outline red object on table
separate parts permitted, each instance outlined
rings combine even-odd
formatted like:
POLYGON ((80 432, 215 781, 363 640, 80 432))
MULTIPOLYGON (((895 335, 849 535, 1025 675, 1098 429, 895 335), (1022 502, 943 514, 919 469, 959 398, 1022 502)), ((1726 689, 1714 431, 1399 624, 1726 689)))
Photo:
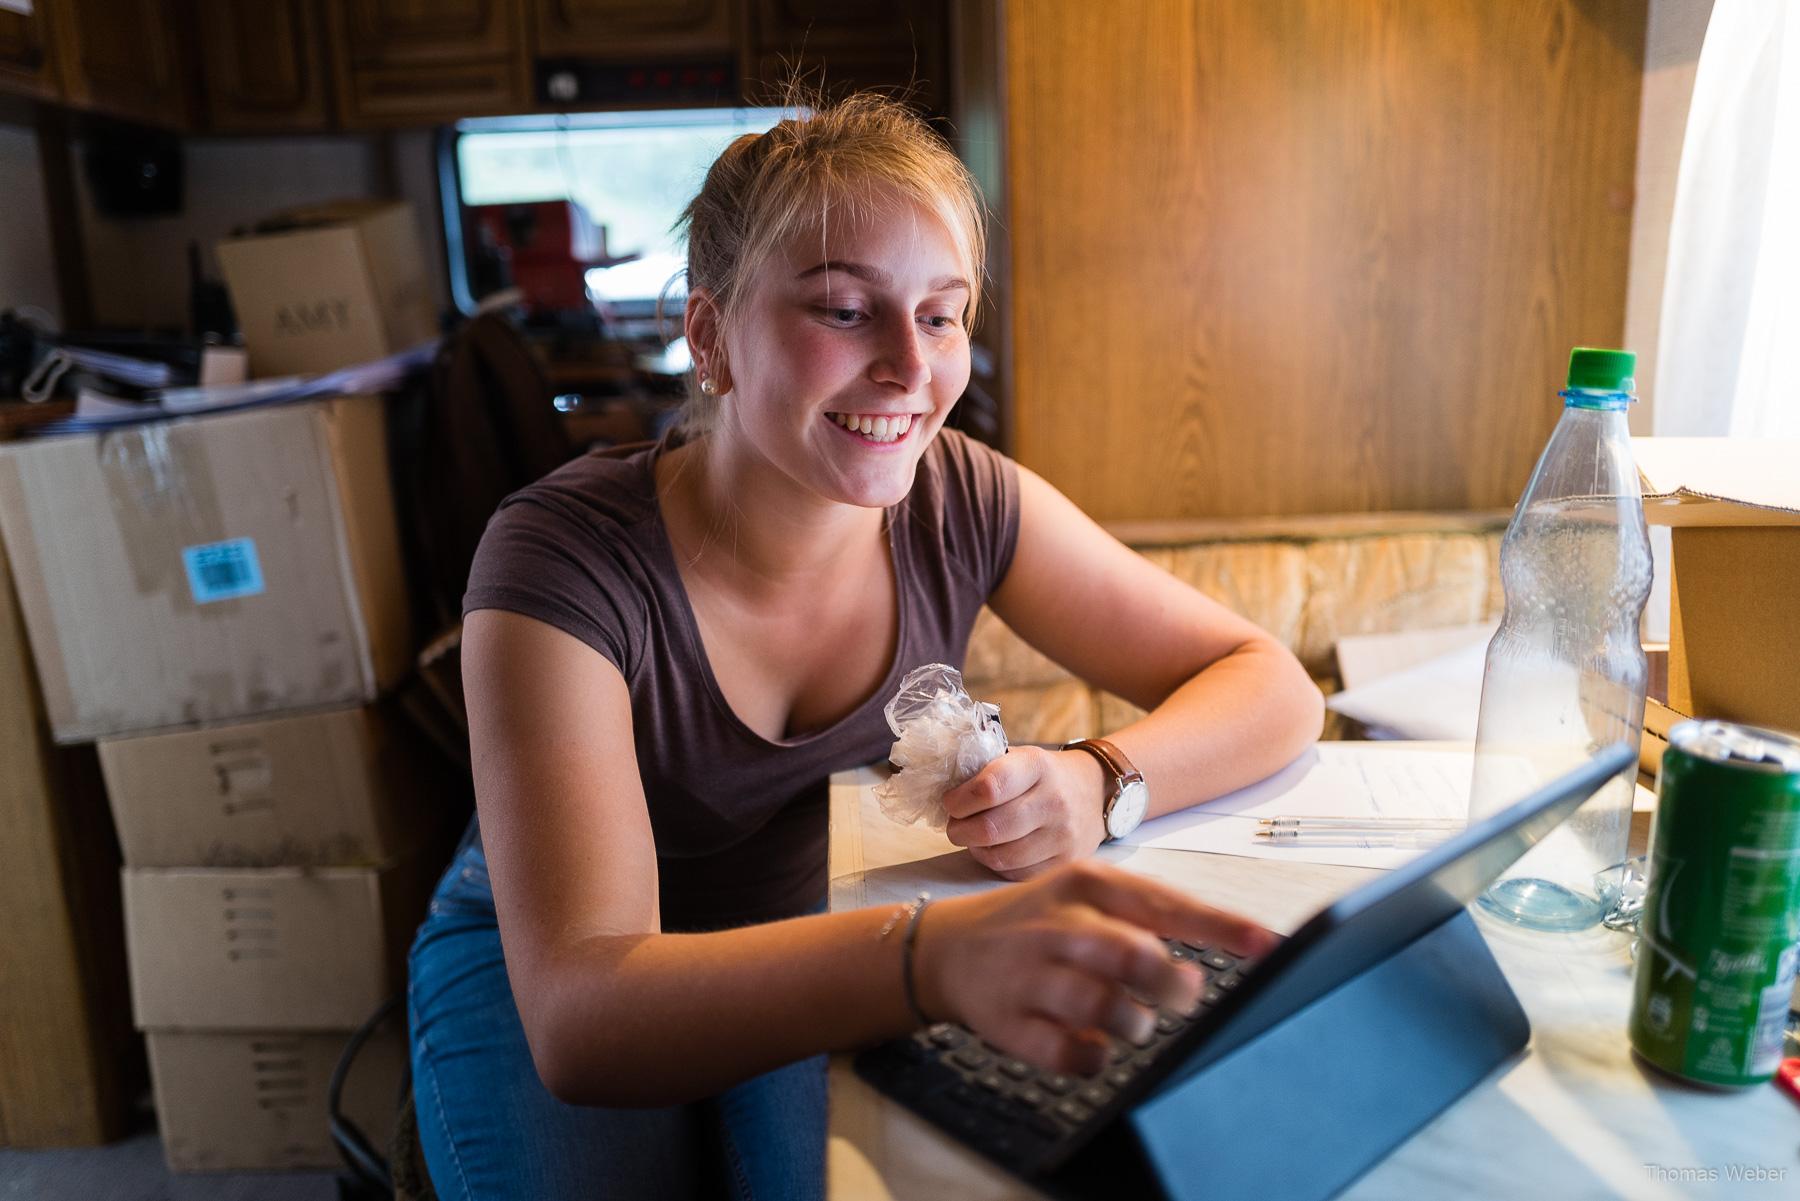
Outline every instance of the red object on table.
POLYGON ((592 307, 586 284, 586 270, 598 266, 609 266, 635 259, 638 255, 612 256, 607 253, 605 229, 593 221, 583 206, 569 199, 474 206, 468 209, 485 249, 507 261, 513 283, 523 291, 528 307, 542 313, 585 310, 592 307))
POLYGON ((1797 1101, 1800 1101, 1800 1057, 1791 1057, 1782 1061, 1778 1067, 1775 1076, 1775 1083, 1797 1101))

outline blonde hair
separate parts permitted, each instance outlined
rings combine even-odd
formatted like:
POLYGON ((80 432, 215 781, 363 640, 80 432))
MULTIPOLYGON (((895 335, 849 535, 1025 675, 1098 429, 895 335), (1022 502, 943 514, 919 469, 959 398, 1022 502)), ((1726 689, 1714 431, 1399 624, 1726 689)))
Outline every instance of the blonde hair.
MULTIPOLYGON (((761 134, 746 134, 734 140, 710 167, 700 190, 675 225, 687 237, 687 288, 708 290, 718 306, 721 332, 741 317, 753 278, 789 239, 803 232, 825 231, 833 219, 852 221, 877 215, 896 195, 936 214, 958 243, 970 269, 965 324, 972 328, 980 296, 986 249, 982 199, 971 175, 941 136, 911 109, 876 92, 858 92, 833 102, 802 106, 790 89, 789 106, 803 111, 761 134)), ((701 393, 692 372, 681 425, 693 434, 710 430, 717 418, 719 398, 701 393)))

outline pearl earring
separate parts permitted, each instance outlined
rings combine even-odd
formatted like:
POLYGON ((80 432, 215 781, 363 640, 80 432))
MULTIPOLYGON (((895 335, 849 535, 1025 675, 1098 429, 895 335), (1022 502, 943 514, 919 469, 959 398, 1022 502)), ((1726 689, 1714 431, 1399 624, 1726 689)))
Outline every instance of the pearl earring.
POLYGON ((706 377, 702 377, 699 382, 699 389, 702 394, 710 397, 718 395, 718 385, 710 378, 706 377))

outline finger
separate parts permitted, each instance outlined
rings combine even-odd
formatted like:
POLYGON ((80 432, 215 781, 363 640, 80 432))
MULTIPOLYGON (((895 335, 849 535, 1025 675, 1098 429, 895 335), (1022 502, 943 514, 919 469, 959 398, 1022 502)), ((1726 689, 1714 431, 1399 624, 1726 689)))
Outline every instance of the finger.
POLYGON ((1037 781, 1042 769, 1042 754, 1029 753, 1034 747, 1009 751, 985 766, 967 781, 944 794, 945 811, 951 818, 965 818, 1023 794, 1037 781))
POLYGON ((947 822, 945 831, 949 841, 958 846, 993 848, 1023 838, 1043 824, 1040 813, 1041 803, 1034 793, 1007 801, 964 818, 952 818, 947 822))
POLYGON ((1280 941, 1276 935, 1244 916, 1210 906, 1170 886, 1092 859, 1074 861, 1066 870, 1072 895, 1115 917, 1167 937, 1188 942, 1218 944, 1236 956, 1257 956, 1267 953, 1280 941))
POLYGON ((995 845, 972 847, 971 852, 977 860, 994 871, 1013 871, 1030 867, 1056 856, 1067 849, 1057 831, 1047 828, 1030 830, 1021 837, 995 845))
POLYGON ((1134 994, 1185 1014, 1198 1003, 1204 987, 1204 976, 1197 966, 1175 962, 1160 939, 1142 928, 1089 909, 1086 917, 1077 918, 1075 928, 1062 931, 1061 943, 1052 952, 1071 965, 1117 981, 1134 994))
POLYGON ((1103 1036, 1090 1032, 1073 1030, 1045 1015, 1027 1012, 989 1041, 1003 1051, 1051 1072, 1090 1076, 1103 1068, 1110 1059, 1111 1046, 1103 1036))
POLYGON ((1034 993, 1036 998, 1034 1008, 1073 1030, 1109 1033, 1140 1045, 1149 1041, 1155 1030, 1155 1014, 1153 1010, 1135 1000, 1118 984, 1093 973, 1059 963, 1052 963, 1041 970, 1034 993))

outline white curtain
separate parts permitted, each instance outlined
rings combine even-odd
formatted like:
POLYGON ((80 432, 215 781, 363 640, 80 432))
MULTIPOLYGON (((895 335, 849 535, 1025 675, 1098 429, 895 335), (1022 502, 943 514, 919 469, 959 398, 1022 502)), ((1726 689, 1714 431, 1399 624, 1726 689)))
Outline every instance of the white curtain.
POLYGON ((1716 0, 1701 50, 1679 169, 1661 313, 1652 423, 1656 435, 1800 438, 1800 4, 1790 0, 1716 0))

